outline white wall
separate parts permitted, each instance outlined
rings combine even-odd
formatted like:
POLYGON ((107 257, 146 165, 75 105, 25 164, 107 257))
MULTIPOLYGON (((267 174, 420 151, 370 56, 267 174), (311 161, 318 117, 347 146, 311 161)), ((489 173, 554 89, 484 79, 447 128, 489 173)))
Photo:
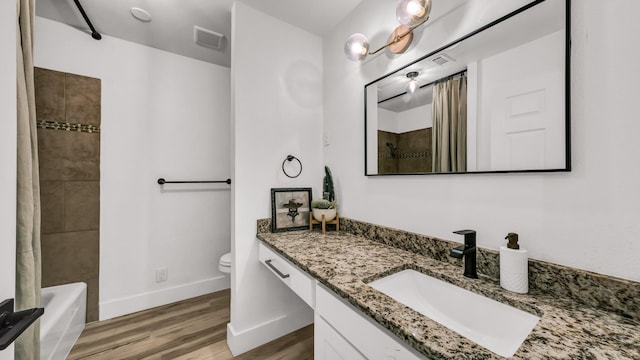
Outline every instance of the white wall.
MULTIPOLYGON (((377 115, 378 123, 377 130, 379 130, 394 133, 398 133, 397 126, 398 128, 397 119, 398 113, 394 112, 395 111, 388 110, 381 108, 377 108, 377 115)), ((371 115, 376 115, 374 114, 368 114, 371 115)))
MULTIPOLYGON (((0 134, 0 245, 2 249, 0 253, 0 301, 15 297, 15 259, 16 225, 16 145, 17 138, 16 119, 17 113, 16 96, 16 1, 2 1, 0 5, 0 123, 2 127, 0 134)), ((0 353, 0 360, 13 360, 13 345, 0 353)))
POLYGON ((403 133, 428 128, 433 127, 432 110, 432 104, 431 103, 398 113, 397 117, 398 133, 403 133))
POLYGON ((378 116, 378 130, 396 133, 398 134, 423 129, 433 127, 432 110, 432 104, 430 103, 421 106, 399 112, 392 111, 381 108, 377 108, 378 116))
MULTIPOLYGON (((412 61, 439 42, 439 30, 447 28, 446 23, 436 23, 416 35, 416 42, 405 55, 389 57, 385 54, 370 58, 361 63, 349 61, 341 52, 345 39, 355 31, 370 35, 389 31, 396 26, 393 16, 395 6, 384 0, 374 0, 363 3, 331 33, 324 38, 324 127, 333 134, 331 145, 324 149, 325 161, 334 171, 343 216, 461 242, 451 231, 467 228, 478 230, 478 246, 497 250, 511 230, 520 234, 522 243, 534 258, 633 280, 640 281, 639 243, 640 193, 636 187, 640 180, 640 143, 637 139, 640 132, 636 106, 640 72, 634 71, 640 51, 635 36, 640 30, 635 14, 640 11, 640 2, 629 0, 612 2, 590 1, 574 1, 572 20, 572 135, 573 171, 569 173, 538 174, 452 175, 397 177, 365 177, 363 167, 364 135, 362 89, 364 85, 390 70, 412 61)), ((486 15, 494 8, 486 8, 486 15)))
POLYGON ((232 163, 234 183, 232 194, 234 207, 232 212, 233 262, 231 316, 227 341, 233 353, 237 354, 285 334, 312 321, 313 315, 310 309, 257 260, 256 219, 271 217, 270 188, 285 187, 312 187, 314 196, 321 197, 322 171, 322 40, 318 37, 260 12, 240 2, 236 2, 232 12, 232 126, 233 158, 232 163), (303 165, 302 175, 295 179, 289 179, 282 173, 281 166, 288 153, 298 157, 303 165))
POLYGON ((102 79, 100 262, 100 320, 105 319, 229 287, 229 279, 217 270, 218 258, 230 249, 230 191, 228 185, 166 185, 161 187, 155 182, 159 176, 171 180, 227 179, 230 175, 230 145, 228 137, 230 124, 230 69, 106 36, 98 42, 85 33, 68 26, 42 18, 37 18, 35 64, 40 67, 102 79), (168 282, 155 283, 155 268, 168 267, 168 282))

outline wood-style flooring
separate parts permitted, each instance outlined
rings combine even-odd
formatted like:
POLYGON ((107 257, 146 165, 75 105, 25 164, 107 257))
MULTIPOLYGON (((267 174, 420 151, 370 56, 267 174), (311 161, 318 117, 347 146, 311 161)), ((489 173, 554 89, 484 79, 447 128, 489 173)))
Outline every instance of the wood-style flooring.
POLYGON ((226 326, 230 318, 229 310, 230 296, 229 289, 219 292, 104 321, 88 324, 67 359, 72 360, 80 359, 101 360, 140 360, 144 359, 165 360, 225 360, 229 359, 242 360, 250 359, 281 360, 289 359, 298 360, 313 359, 313 325, 309 326, 234 358, 230 352, 226 342, 226 326))

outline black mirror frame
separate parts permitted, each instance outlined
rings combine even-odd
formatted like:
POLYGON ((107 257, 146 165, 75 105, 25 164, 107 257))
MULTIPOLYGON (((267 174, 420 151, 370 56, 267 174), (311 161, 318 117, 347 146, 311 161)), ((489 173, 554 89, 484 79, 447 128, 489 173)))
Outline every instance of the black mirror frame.
POLYGON ((423 173, 370 174, 368 175, 367 166, 367 86, 386 78, 395 73, 444 50, 500 23, 525 11, 547 0, 535 0, 516 10, 485 25, 431 52, 364 85, 364 175, 372 177, 382 176, 433 175, 474 174, 526 173, 543 173, 568 172, 572 171, 571 162, 571 103, 570 99, 571 95, 571 75, 570 70, 571 66, 571 0, 565 0, 565 69, 565 168, 551 169, 517 170, 501 170, 457 172, 423 173))

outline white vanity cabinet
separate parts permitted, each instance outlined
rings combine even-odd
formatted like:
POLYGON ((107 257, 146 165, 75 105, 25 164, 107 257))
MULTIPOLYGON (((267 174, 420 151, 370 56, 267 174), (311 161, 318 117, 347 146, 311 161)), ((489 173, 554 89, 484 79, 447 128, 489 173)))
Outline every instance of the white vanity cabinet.
POLYGON ((315 309, 315 285, 316 281, 312 277, 284 258, 284 257, 260 242, 259 245, 259 261, 271 271, 290 288, 311 307, 315 309))
POLYGON ((387 330, 335 294, 306 273, 264 244, 259 242, 259 260, 264 265, 308 304, 315 310, 314 333, 314 357, 318 360, 357 360, 361 359, 382 360, 415 360, 427 358, 403 343, 387 330))
POLYGON ((338 332, 334 329, 316 312, 314 319, 314 360, 366 360, 366 358, 348 341, 338 332))
POLYGON ((402 343, 385 329, 322 285, 318 284, 316 288, 315 331, 315 353, 316 359, 359 359, 359 357, 326 357, 326 350, 317 347, 319 341, 325 338, 334 339, 335 335, 329 333, 323 325, 319 326, 318 319, 324 320, 329 328, 348 341, 352 348, 344 352, 357 350, 365 359, 380 360, 415 360, 427 358, 402 343))

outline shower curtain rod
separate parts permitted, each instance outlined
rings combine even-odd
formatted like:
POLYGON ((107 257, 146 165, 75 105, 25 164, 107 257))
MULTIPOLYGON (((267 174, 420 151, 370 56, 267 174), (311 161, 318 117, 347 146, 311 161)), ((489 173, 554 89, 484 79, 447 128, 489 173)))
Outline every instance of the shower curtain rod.
POLYGON ((99 40, 102 38, 101 34, 97 32, 87 15, 79 1, 80 0, 74 0, 74 2, 78 8, 82 16, 89 27, 91 31, 91 35, 94 39, 99 40))
POLYGON ((231 179, 222 180, 204 181, 168 181, 163 178, 158 178, 157 183, 161 185, 165 184, 188 183, 222 183, 231 184, 231 179))

